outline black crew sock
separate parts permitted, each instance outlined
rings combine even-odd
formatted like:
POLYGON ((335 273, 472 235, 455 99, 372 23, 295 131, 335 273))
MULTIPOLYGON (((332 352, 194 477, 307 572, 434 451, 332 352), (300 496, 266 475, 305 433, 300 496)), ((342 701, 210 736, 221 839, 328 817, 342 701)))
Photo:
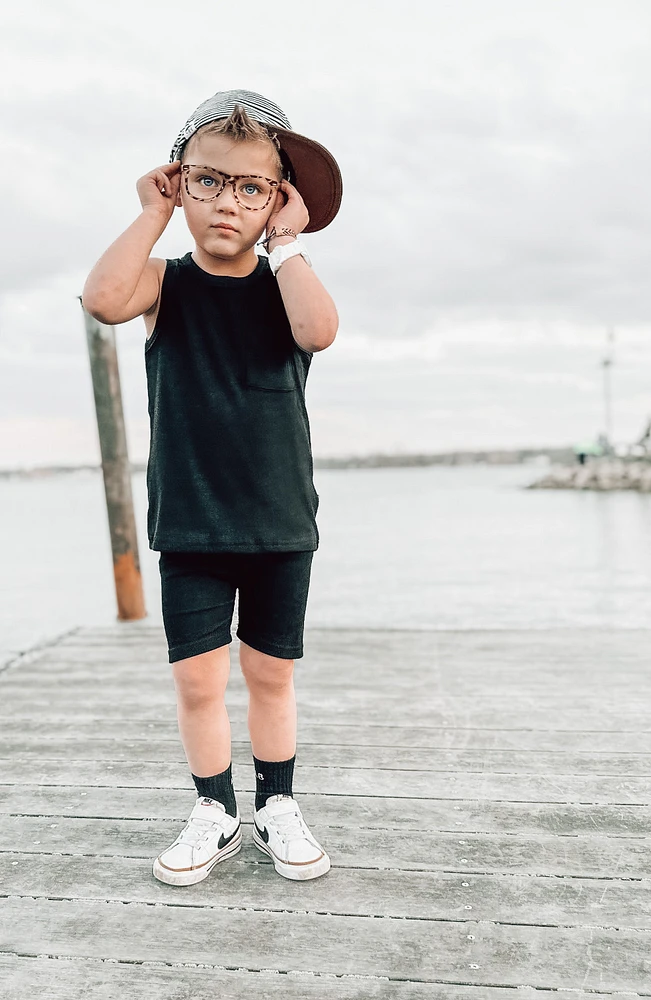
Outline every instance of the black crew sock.
POLYGON ((282 761, 263 761, 253 756, 256 775, 256 786, 255 809, 259 810, 266 804, 267 798, 275 794, 283 794, 293 796, 292 787, 294 766, 296 755, 288 760, 282 761))
POLYGON ((232 765, 230 764, 224 772, 208 777, 199 777, 191 774, 199 797, 207 797, 215 800, 223 804, 227 813, 234 818, 237 814, 237 807, 232 780, 232 765))

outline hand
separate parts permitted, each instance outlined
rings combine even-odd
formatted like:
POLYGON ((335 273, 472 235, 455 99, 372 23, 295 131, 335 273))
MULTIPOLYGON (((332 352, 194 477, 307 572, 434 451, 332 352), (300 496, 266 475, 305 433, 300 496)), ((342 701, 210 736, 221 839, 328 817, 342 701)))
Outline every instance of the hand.
POLYGON ((268 237, 274 227, 279 238, 284 226, 292 230, 299 235, 309 223, 309 214, 300 193, 289 181, 283 179, 277 192, 274 207, 266 225, 266 233, 268 237))
POLYGON ((181 173, 181 162, 177 160, 172 163, 154 169, 139 179, 136 186, 143 210, 153 210, 160 214, 167 224, 176 206, 180 189, 181 173))

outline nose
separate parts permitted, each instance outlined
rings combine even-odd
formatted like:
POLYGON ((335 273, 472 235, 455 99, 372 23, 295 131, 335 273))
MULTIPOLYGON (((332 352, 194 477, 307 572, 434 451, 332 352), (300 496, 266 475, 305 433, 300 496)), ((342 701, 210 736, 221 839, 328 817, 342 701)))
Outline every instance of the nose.
POLYGON ((227 182, 222 190, 215 200, 214 203, 218 210, 229 212, 233 214, 237 212, 237 203, 234 196, 233 183, 227 182))

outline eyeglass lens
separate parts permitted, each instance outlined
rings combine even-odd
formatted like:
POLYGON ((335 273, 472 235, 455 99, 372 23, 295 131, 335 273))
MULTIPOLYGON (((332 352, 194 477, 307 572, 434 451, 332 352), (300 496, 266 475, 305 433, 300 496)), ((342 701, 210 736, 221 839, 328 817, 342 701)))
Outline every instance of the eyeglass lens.
MULTIPOLYGON (((198 200, 206 201, 211 200, 221 193, 226 183, 226 176, 208 167, 188 165, 185 175, 186 188, 189 195, 198 200)), ((249 209, 258 210, 266 207, 271 197, 274 187, 263 177, 248 175, 234 178, 231 183, 236 201, 249 209)))

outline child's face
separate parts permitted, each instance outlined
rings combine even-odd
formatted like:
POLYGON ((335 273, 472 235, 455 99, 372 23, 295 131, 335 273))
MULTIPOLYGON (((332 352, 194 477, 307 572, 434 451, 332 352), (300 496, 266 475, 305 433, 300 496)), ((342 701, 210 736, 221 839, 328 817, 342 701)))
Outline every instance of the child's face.
MULTIPOLYGON (((226 184, 218 197, 210 201, 200 201, 188 196, 183 175, 178 199, 184 210, 187 224, 198 246, 211 256, 231 260, 249 251, 261 237, 279 196, 275 192, 264 209, 252 211, 241 205, 235 199, 232 184, 226 184), (233 228, 219 228, 220 224, 233 228)), ((230 138, 222 135, 208 134, 191 139, 183 159, 184 163, 211 167, 232 176, 252 174, 280 180, 272 148, 264 142, 235 142, 230 138)))

